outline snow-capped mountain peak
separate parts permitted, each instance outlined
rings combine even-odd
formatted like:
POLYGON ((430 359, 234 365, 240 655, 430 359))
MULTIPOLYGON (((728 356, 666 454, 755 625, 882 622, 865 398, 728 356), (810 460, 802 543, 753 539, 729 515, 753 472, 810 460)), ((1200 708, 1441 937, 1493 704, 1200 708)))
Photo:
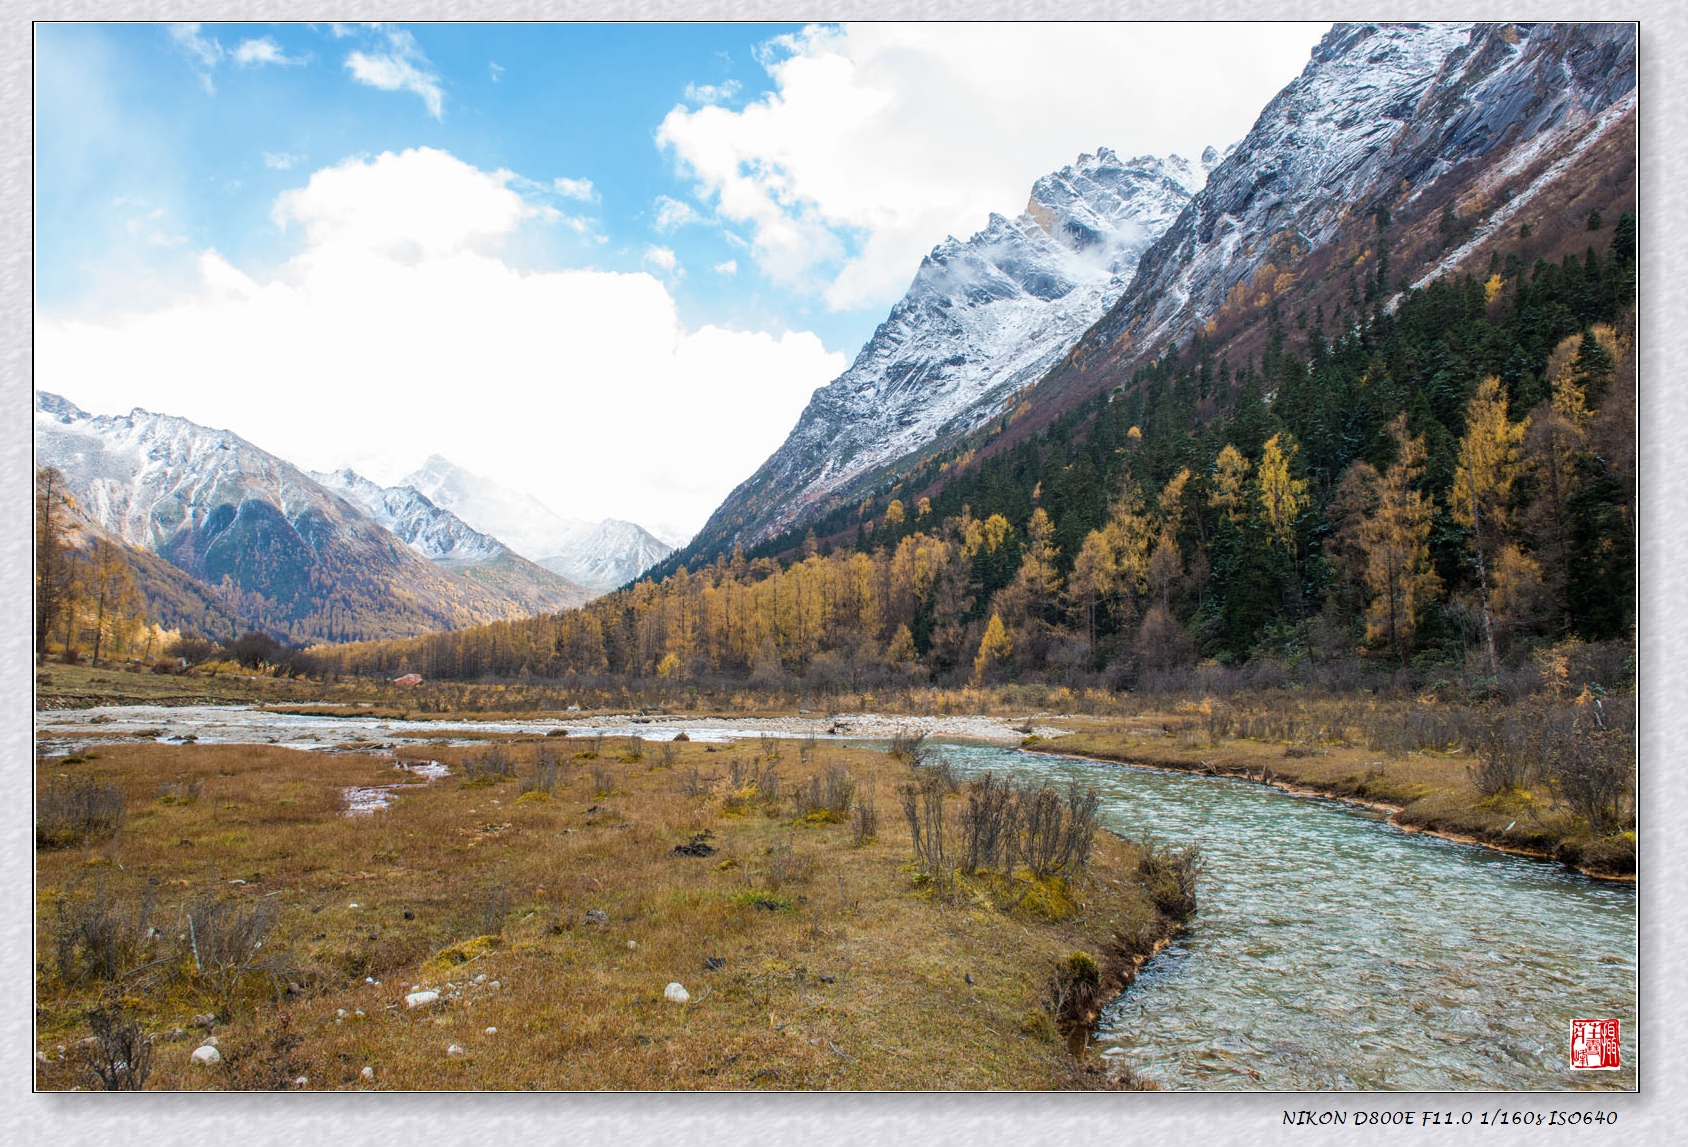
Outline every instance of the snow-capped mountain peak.
POLYGON ((843 499, 875 473, 938 440, 956 440, 999 415, 1016 393, 1042 376, 1124 292, 1142 252, 1178 217, 1203 175, 1181 156, 1122 158, 1105 147, 1035 181, 1025 211, 1013 219, 993 213, 985 228, 964 241, 949 236, 923 259, 908 290, 842 376, 816 393, 783 446, 717 510, 689 550, 704 557, 739 542, 750 546, 843 499))
POLYGON ((417 471, 404 479, 401 488, 411 489, 431 505, 449 512, 473 529, 488 534, 530 560, 596 592, 606 592, 625 584, 674 550, 635 523, 607 519, 598 523, 562 517, 535 498, 465 469, 436 453, 417 471))
POLYGON ((330 473, 312 472, 311 477, 319 484, 358 505, 422 556, 437 562, 477 562, 493 560, 505 552, 505 547, 498 539, 476 531, 448 511, 439 508, 413 487, 406 485, 384 488, 347 467, 330 473))

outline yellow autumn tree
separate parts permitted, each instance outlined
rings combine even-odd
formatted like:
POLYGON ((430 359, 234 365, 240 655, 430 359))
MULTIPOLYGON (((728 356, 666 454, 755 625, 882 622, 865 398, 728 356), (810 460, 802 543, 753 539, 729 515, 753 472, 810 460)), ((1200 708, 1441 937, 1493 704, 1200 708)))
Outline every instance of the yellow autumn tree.
POLYGON ((982 683, 992 675, 996 668, 1012 654, 1012 643, 999 614, 993 613, 982 638, 973 665, 975 683, 982 683))
POLYGON ((1116 576, 1114 555, 1105 533, 1098 530, 1092 530, 1087 535, 1075 560, 1067 582, 1067 598, 1069 603, 1084 619, 1088 639, 1093 645, 1096 631, 1095 619, 1097 606, 1113 592, 1116 576))
POLYGON ((1395 445, 1395 460, 1380 478, 1368 464, 1357 463, 1357 471, 1376 509, 1359 526, 1359 543, 1364 555, 1363 581, 1372 596, 1366 610, 1367 641, 1388 644, 1404 662, 1423 610, 1439 591, 1441 583, 1431 564, 1428 544, 1433 506, 1430 498, 1414 487, 1422 479, 1426 454, 1422 437, 1409 437, 1404 412, 1388 426, 1395 445))
POLYGON ((1295 523, 1308 504, 1307 481, 1292 477, 1290 466, 1299 448, 1290 434, 1273 435, 1265 444, 1256 479, 1259 503, 1273 541, 1293 553, 1295 549, 1295 523))
POLYGON ((1483 378, 1466 409, 1466 433, 1461 443, 1449 507, 1456 521, 1470 531, 1470 542, 1478 571, 1485 646, 1491 675, 1498 675, 1498 660, 1495 649, 1487 558, 1504 542, 1507 510, 1516 473, 1519 445, 1527 429, 1528 420, 1514 425, 1507 416, 1506 400, 1497 376, 1483 378))
POLYGON ((1244 513, 1246 484, 1251 464, 1234 446, 1226 444, 1217 456, 1212 486, 1209 496, 1209 504, 1223 511, 1232 524, 1239 523, 1244 513))

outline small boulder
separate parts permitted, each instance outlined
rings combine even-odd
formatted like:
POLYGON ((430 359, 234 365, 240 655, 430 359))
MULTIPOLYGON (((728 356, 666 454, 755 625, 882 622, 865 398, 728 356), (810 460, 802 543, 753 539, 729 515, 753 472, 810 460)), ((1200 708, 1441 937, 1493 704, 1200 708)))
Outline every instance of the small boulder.
POLYGON ((689 742, 691 739, 688 734, 683 731, 680 731, 671 739, 676 742, 689 742))
POLYGON ((196 1014, 193 1018, 191 1022, 192 1027, 208 1029, 216 1025, 217 1020, 214 1014, 205 1013, 207 1014, 196 1014))
POLYGON ((465 1055, 464 1048, 454 1043, 449 1045, 446 1050, 446 1055, 450 1057, 456 1057, 465 1055))
POLYGON ((372 1066, 365 1065, 362 1069, 360 1074, 362 1079, 366 1081, 373 1081, 375 1077, 375 1072, 372 1066))
POLYGON ((217 1048, 208 1044, 195 1049, 191 1056, 192 1062, 197 1065, 208 1066, 219 1064, 222 1058, 217 1048))
POLYGON ((219 1040, 217 1036, 213 1035, 207 1035, 201 1045, 215 1048, 219 1046, 219 1040))
POLYGON ((433 990, 422 990, 409 993, 405 998, 406 1007, 412 1009, 432 1004, 440 998, 440 992, 433 990))
POLYGON ((490 1026, 485 1029, 485 1034, 492 1037, 498 1033, 498 1028, 494 1026, 490 1026))
POLYGON ((584 919, 587 924, 600 926, 607 925, 608 921, 608 913, 599 909, 590 909, 585 912, 584 919))
POLYGON ((665 987, 664 996, 667 1001, 679 1004, 684 1004, 690 1001, 690 995, 684 987, 678 982, 671 982, 665 987))

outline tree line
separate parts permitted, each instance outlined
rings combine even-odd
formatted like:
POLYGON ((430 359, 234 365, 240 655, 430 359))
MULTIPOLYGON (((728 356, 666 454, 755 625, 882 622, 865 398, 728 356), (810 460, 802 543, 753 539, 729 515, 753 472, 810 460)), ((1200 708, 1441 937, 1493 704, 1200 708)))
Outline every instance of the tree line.
POLYGON ((1439 281, 1402 297, 1397 306, 1272 320, 1263 356, 1233 371, 1198 340, 1169 351, 1114 391, 1056 421, 1038 437, 984 461, 952 455, 862 505, 842 541, 819 543, 813 530, 792 557, 733 555, 613 594, 571 613, 403 641, 342 647, 328 656, 341 671, 456 677, 504 676, 728 679, 855 688, 874 681, 1130 680, 1211 657, 1229 663, 1336 648, 1407 666, 1456 664, 1492 678, 1521 649, 1571 638, 1591 641, 1633 638, 1634 500, 1633 218, 1623 217, 1606 252, 1523 269, 1498 259, 1488 280, 1439 281))

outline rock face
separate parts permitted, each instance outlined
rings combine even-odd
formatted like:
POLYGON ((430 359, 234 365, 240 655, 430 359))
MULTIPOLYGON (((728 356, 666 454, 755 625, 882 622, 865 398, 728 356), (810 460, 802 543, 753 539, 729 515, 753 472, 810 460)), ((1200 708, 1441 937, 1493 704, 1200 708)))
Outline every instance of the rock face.
MULTIPOLYGON (((1475 197, 1538 165, 1543 172, 1486 214, 1473 243, 1510 221, 1552 177, 1613 128, 1636 103, 1636 41, 1632 24, 1338 24, 1323 38, 1302 74, 1268 104, 1249 133, 1211 172, 1206 185, 1144 256, 1132 288, 1082 342, 1078 355, 1113 350, 1124 359, 1188 337, 1220 312, 1239 287, 1251 295, 1265 286, 1257 275, 1284 250, 1318 251, 1354 227, 1372 228, 1375 208, 1386 205, 1399 217, 1458 183, 1462 210, 1482 211, 1489 206, 1475 197)), ((1466 245, 1414 276, 1420 284, 1457 265, 1466 245)))
POLYGON ((1142 252, 1178 217, 1202 177, 1180 157, 1123 159, 1104 148, 1036 181, 1024 213, 1013 219, 993 214, 986 228, 965 241, 947 238, 923 260, 909 289, 843 375, 816 393, 780 449, 716 511, 685 555, 705 560, 737 543, 750 546, 848 500, 879 471, 916 451, 959 438, 1000 415, 1022 388, 1036 382, 1125 291, 1142 252))
MULTIPOLYGON (((156 555, 187 576, 240 627, 267 629, 297 640, 393 637, 525 616, 586 601, 590 595, 545 571, 533 571, 548 584, 536 589, 510 584, 521 580, 496 565, 502 558, 456 572, 425 560, 361 507, 320 485, 304 472, 227 431, 206 428, 182 418, 137 409, 120 416, 92 416, 54 394, 37 394, 34 430, 38 464, 59 468, 79 515, 95 529, 146 555, 156 555)), ((145 580, 148 564, 139 558, 130 563, 145 580)))
POLYGON ((623 585, 671 553, 674 549, 635 523, 614 519, 592 522, 562 517, 536 499, 466 470, 438 454, 430 456, 422 468, 405 478, 402 484, 424 496, 432 506, 448 511, 477 530, 497 537, 515 552, 541 566, 600 594, 623 585))

